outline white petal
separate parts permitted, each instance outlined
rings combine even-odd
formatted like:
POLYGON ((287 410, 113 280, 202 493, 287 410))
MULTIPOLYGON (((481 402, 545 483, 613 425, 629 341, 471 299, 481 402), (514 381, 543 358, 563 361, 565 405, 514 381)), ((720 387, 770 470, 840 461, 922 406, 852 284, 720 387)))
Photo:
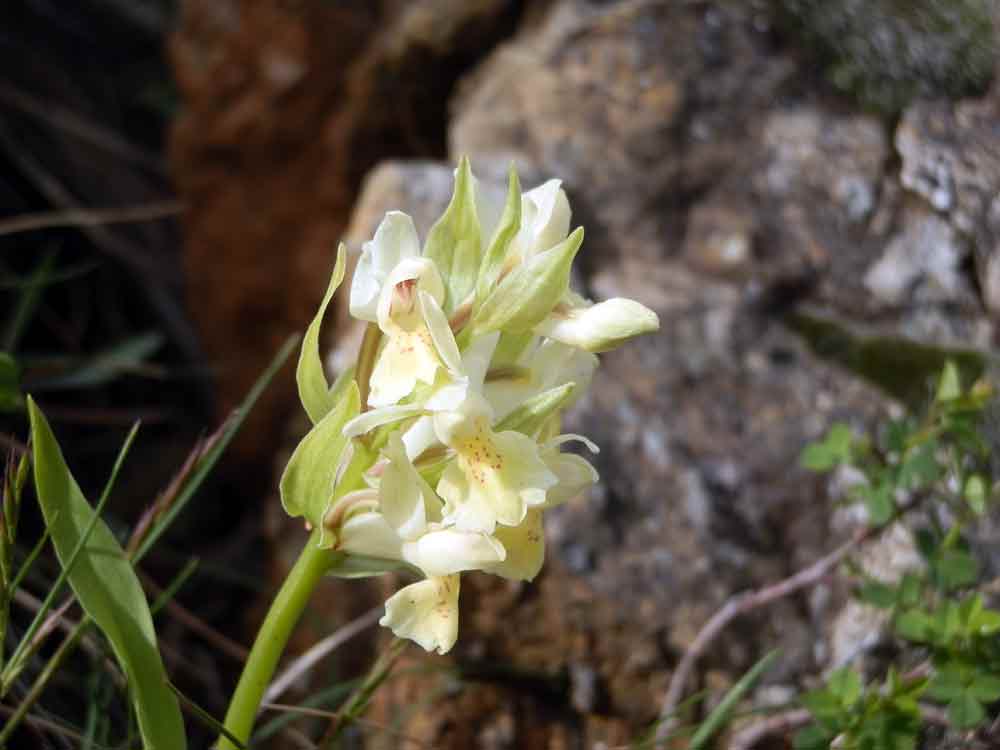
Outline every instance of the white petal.
POLYGON ((537 332, 563 343, 591 352, 607 351, 636 336, 660 329, 658 317, 652 310, 633 300, 622 298, 613 298, 598 304, 570 308, 559 306, 535 328, 537 332))
POLYGON ((376 321, 376 307, 380 291, 389 273, 402 259, 419 255, 419 240, 411 218, 403 212, 389 211, 376 230, 373 240, 365 243, 353 277, 350 296, 350 312, 354 317, 372 322, 376 321))
POLYGON ((545 507, 552 507, 574 499, 599 480, 599 475, 595 468, 585 459, 580 456, 569 453, 544 453, 543 458, 548 468, 558 477, 558 484, 548 489, 546 495, 545 507))
POLYGON ((538 509, 530 509, 522 523, 515 527, 501 526, 496 527, 495 537, 504 547, 507 554, 504 560, 484 568, 485 571, 508 579, 529 581, 535 578, 544 563, 544 532, 542 520, 542 511, 538 509))
POLYGON ((421 416, 402 434, 402 440, 406 449, 407 457, 413 461, 428 449, 440 442, 434 429, 433 418, 429 416, 421 416))
POLYGON ((335 550, 352 554, 392 560, 401 559, 402 554, 401 549, 402 541, 381 513, 372 511, 354 514, 341 525, 335 550))
POLYGON ((572 442, 579 442, 585 445, 591 453, 596 454, 600 452, 599 446, 587 437, 576 433, 564 433, 546 442, 542 447, 543 451, 554 450, 567 443, 572 442))
POLYGON ((569 204, 560 180, 554 179, 522 195, 522 228, 518 235, 519 249, 525 259, 544 251, 556 245, 568 237, 571 215, 569 204))
POLYGON ((379 486, 380 509, 389 524, 403 540, 415 539, 426 531, 428 522, 440 519, 440 504, 429 486, 416 470, 406 455, 405 449, 398 433, 392 433, 383 452, 389 460, 383 472, 379 486))
POLYGON ((493 538, 485 534, 463 532, 447 528, 426 533, 416 540, 405 543, 402 550, 403 559, 421 570, 428 576, 442 576, 464 571, 481 569, 485 566, 502 562, 506 554, 503 545, 493 538))
POLYGON ((386 613, 378 622, 388 628, 398 637, 412 640, 428 651, 436 650, 441 654, 448 652, 456 642, 458 630, 458 598, 460 582, 458 574, 439 578, 429 578, 405 587, 388 600, 385 605, 386 613))
POLYGON ((344 436, 350 438, 364 434, 377 427, 414 416, 423 412, 422 406, 418 404, 408 404, 404 405, 393 405, 368 411, 349 421, 344 425, 343 432, 344 436))

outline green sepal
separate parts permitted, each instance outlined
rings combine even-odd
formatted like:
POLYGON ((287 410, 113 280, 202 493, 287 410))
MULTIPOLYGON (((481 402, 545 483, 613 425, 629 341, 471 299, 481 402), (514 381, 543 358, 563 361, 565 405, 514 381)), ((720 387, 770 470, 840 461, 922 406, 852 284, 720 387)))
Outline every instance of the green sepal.
POLYGON ((346 247, 342 242, 338 248, 336 260, 329 284, 316 315, 308 327, 303 340, 296 375, 299 397, 305 410, 313 424, 318 424, 338 401, 327 381, 319 348, 319 339, 322 322, 329 303, 343 280, 345 274, 346 258, 346 247))
POLYGON ((348 384, 337 404, 303 438, 291 456, 280 480, 280 494, 284 509, 292 517, 303 517, 315 527, 319 527, 328 508, 334 497, 336 476, 347 440, 341 432, 345 423, 360 412, 360 398, 357 384, 352 380, 348 384))
POLYGON ((481 241, 481 230, 475 204, 475 188, 469 160, 463 156, 456 172, 454 192, 448 207, 429 232, 423 251, 423 256, 434 262, 446 285, 446 298, 442 308, 448 316, 465 300, 475 287, 480 265, 481 241))
POLYGON ((510 243, 519 232, 521 221, 521 191, 518 176, 513 163, 509 169, 508 188, 505 204, 500 220, 483 258, 476 286, 476 303, 484 301, 501 275, 510 243))
POLYGON ((576 385, 573 381, 545 391, 527 400, 520 406, 495 425, 494 430, 498 432, 507 431, 515 431, 520 432, 532 438, 549 418, 559 410, 566 406, 575 393, 576 385))
POLYGON ((534 256, 509 273, 493 290, 474 313, 472 327, 477 335, 499 330, 516 333, 526 333, 540 323, 563 297, 568 289, 571 265, 582 244, 584 234, 582 228, 578 228, 557 246, 534 256))

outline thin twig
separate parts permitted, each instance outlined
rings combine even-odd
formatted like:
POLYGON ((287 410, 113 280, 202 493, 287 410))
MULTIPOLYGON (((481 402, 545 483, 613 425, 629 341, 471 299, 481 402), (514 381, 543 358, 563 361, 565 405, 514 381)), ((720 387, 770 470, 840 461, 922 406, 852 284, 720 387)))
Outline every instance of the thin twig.
POLYGON ((773 735, 786 733, 804 726, 812 721, 812 713, 806 709, 794 709, 774 715, 755 723, 733 735, 728 744, 728 750, 751 750, 764 738, 773 735))
MULTIPOLYGON (((33 613, 41 609, 42 601, 26 591, 20 588, 14 592, 13 600, 33 613)), ((62 616, 68 604, 72 603, 72 597, 48 616, 50 620, 55 619, 59 628, 68 634, 73 632, 78 624, 62 616)), ((112 665, 106 658, 104 652, 92 638, 86 637, 81 642, 82 648, 96 658, 105 660, 106 665, 112 665)), ((112 666, 110 673, 124 685, 124 680, 118 671, 112 666)), ((47 628, 48 620, 42 627, 39 632, 47 628)))
POLYGON ((869 527, 858 532, 848 541, 824 557, 788 578, 755 591, 744 592, 731 597, 705 624, 683 656, 673 674, 659 714, 662 718, 656 733, 656 741, 666 740, 676 723, 675 711, 683 696, 684 690, 698 659, 712 642, 733 619, 805 588, 815 585, 828 575, 855 547, 880 530, 874 527, 869 527))
POLYGON ((90 227, 115 224, 144 222, 177 216, 183 212, 185 206, 178 200, 167 200, 132 206, 103 209, 73 209, 24 214, 0 220, 0 236, 63 227, 90 227))
POLYGON ((382 611, 382 606, 372 609, 342 626, 313 646, 294 660, 269 686, 263 697, 264 703, 271 703, 277 700, 289 687, 334 650, 374 624, 382 611))

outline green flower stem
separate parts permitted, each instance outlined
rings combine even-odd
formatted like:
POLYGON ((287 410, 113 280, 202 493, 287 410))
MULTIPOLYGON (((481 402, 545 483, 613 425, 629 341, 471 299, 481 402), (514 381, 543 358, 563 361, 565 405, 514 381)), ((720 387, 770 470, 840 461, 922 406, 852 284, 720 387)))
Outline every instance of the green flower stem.
MULTIPOLYGON (((314 531, 273 602, 258 633, 233 696, 223 725, 234 736, 245 744, 249 739, 260 703, 292 631, 318 583, 337 558, 335 553, 318 547, 318 534, 314 531)), ((216 747, 220 750, 237 750, 236 746, 224 736, 219 738, 216 747)))

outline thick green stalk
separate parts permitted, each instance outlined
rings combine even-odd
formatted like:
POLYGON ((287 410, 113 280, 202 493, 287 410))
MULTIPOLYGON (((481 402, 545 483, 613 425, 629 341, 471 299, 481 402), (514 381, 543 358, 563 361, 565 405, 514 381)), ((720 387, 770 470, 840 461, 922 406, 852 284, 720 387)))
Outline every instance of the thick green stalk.
MULTIPOLYGON (((225 728, 240 741, 246 743, 249 739, 262 698, 290 636, 314 589, 336 558, 336 553, 317 547, 318 535, 314 532, 303 549, 298 560, 286 579, 272 604, 258 633, 233 696, 224 721, 225 728)), ((220 737, 217 743, 218 750, 237 750, 235 745, 225 737, 220 737)))

